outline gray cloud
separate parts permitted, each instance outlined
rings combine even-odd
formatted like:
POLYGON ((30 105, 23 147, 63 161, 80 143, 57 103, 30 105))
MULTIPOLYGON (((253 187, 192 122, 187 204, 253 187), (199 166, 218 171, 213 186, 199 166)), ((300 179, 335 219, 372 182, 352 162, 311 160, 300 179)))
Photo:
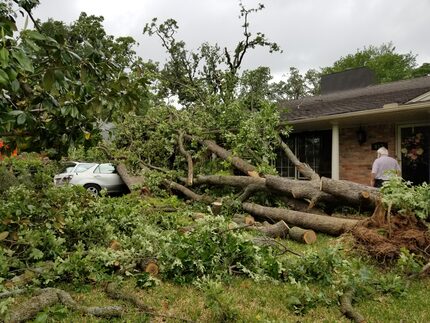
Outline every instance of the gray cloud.
MULTIPOLYGON (((269 54, 264 50, 251 51, 245 61, 244 68, 254 68, 258 66, 269 66, 274 74, 281 75, 287 73, 291 65, 305 71, 310 68, 317 68, 330 65, 339 58, 369 45, 378 45, 392 41, 400 53, 410 52, 418 54, 417 63, 430 62, 430 44, 427 40, 427 33, 430 28, 430 20, 428 16, 430 9, 430 1, 426 0, 334 0, 268 0, 264 1, 244 0, 243 2, 249 9, 261 1, 267 7, 262 11, 250 16, 250 30, 264 32, 269 39, 278 43, 283 48, 284 53, 269 54)), ((52 17, 69 23, 76 19, 81 11, 105 16, 105 27, 108 33, 118 36, 132 35, 140 44, 137 52, 146 59, 164 61, 166 57, 158 40, 141 35, 144 25, 154 17, 158 17, 160 22, 170 17, 177 20, 180 28, 178 38, 183 39, 190 49, 196 49, 202 42, 216 43, 231 49, 242 37, 241 22, 238 18, 239 14, 239 2, 231 0, 123 0, 119 2, 111 0, 71 0, 67 1, 49 0, 41 0, 41 5, 36 9, 35 16, 43 20, 52 17)))

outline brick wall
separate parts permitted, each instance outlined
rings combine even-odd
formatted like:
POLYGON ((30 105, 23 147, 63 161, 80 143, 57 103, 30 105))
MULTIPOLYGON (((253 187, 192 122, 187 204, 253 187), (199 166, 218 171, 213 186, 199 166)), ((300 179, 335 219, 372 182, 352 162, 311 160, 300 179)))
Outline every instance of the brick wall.
POLYGON ((373 125, 375 126, 362 127, 365 131, 367 135, 367 141, 360 146, 357 140, 357 134, 358 127, 352 128, 341 128, 339 134, 339 146, 340 179, 348 180, 359 183, 369 185, 370 183, 370 175, 372 164, 376 156, 376 151, 371 149, 371 144, 377 142, 387 142, 388 144, 389 155, 395 157, 395 125, 373 125))

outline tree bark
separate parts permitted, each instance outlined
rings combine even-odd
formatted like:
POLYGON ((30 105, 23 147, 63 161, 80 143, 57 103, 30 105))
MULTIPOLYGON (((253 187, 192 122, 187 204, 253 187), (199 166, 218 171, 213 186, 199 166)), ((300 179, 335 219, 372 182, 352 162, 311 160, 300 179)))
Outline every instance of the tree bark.
POLYGON ((10 316, 8 322, 24 322, 29 320, 36 316, 41 311, 50 306, 60 303, 69 308, 82 313, 102 317, 106 317, 121 316, 124 312, 122 307, 118 306, 94 307, 90 307, 79 305, 71 296, 71 295, 63 290, 54 288, 45 288, 37 291, 38 295, 33 297, 26 301, 19 304, 11 310, 10 316))
POLYGON ((133 187, 136 185, 144 184, 144 180, 143 177, 137 176, 133 176, 129 175, 129 174, 125 165, 126 164, 121 163, 116 166, 116 169, 119 175, 122 179, 125 184, 130 191, 130 192, 133 191, 133 187))
POLYGON ((295 180, 287 178, 276 176, 270 175, 266 175, 266 185, 269 189, 280 192, 285 193, 297 199, 304 199, 309 201, 313 201, 313 204, 309 206, 312 207, 319 201, 335 205, 339 203, 339 199, 330 194, 320 191, 319 189, 313 181, 301 180, 295 180))
POLYGON ((244 176, 232 176, 210 175, 198 175, 194 180, 194 185, 201 185, 205 184, 210 185, 223 185, 236 187, 240 187, 244 188, 250 185, 259 185, 263 188, 267 181, 263 178, 258 177, 258 178, 254 177, 244 176))
POLYGON ((279 194, 278 198, 286 205, 288 209, 291 209, 297 211, 327 216, 328 214, 321 209, 317 208, 309 208, 309 203, 306 202, 301 200, 295 199, 291 197, 285 195, 281 195, 279 194))
POLYGON ((286 223, 282 220, 274 224, 262 227, 255 227, 255 229, 261 232, 270 237, 275 238, 285 238, 288 236, 289 230, 290 229, 286 223))
POLYGON ((252 216, 243 214, 237 214, 233 216, 232 221, 239 225, 253 225, 255 224, 255 220, 252 216))
POLYGON ((342 313, 348 318, 357 323, 361 323, 365 321, 364 317, 353 308, 352 304, 352 300, 354 293, 355 292, 351 289, 350 289, 346 291, 340 297, 341 309, 342 313))
POLYGON ((193 177, 194 169, 192 157, 190 153, 184 148, 184 136, 183 132, 179 132, 178 142, 179 146, 179 149, 182 155, 186 158, 188 166, 188 172, 187 181, 187 185, 190 186, 193 184, 193 177))
POLYGON ((200 195, 196 193, 184 186, 172 181, 168 180, 164 180, 163 182, 165 186, 172 189, 182 193, 184 195, 190 199, 196 201, 201 201, 206 203, 210 203, 214 201, 209 197, 202 195, 200 195))
POLYGON ((324 216, 289 210, 288 209, 265 207, 257 204, 249 203, 243 203, 242 206, 244 210, 255 216, 258 216, 267 219, 278 221, 283 220, 288 224, 294 226, 298 226, 302 228, 308 229, 334 236, 338 236, 352 229, 358 222, 358 220, 338 218, 329 216, 324 216))
POLYGON ((361 207, 367 209, 374 209, 380 199, 379 190, 375 188, 368 186, 348 181, 342 180, 335 180, 323 177, 322 176, 320 183, 320 190, 329 194, 336 197, 342 198, 347 204, 361 207))

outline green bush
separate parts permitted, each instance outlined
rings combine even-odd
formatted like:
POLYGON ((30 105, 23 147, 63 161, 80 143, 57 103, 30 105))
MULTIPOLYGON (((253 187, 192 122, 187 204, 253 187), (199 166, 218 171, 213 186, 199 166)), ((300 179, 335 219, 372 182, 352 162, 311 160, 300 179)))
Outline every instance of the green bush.
POLYGON ((189 232, 182 234, 173 233, 162 237, 163 248, 159 256, 163 266, 163 273, 165 277, 179 283, 187 283, 202 277, 226 277, 232 273, 244 274, 256 280, 268 278, 280 279, 284 269, 281 263, 268 247, 257 247, 245 233, 227 229, 227 223, 222 217, 217 218, 208 218, 201 221, 189 232))
POLYGON ((422 185, 413 186, 408 182, 399 177, 394 177, 385 183, 381 189, 382 196, 382 200, 385 205, 391 205, 392 209, 398 211, 399 213, 408 215, 412 214, 421 219, 427 219, 430 215, 430 185, 426 183, 420 184, 422 185))

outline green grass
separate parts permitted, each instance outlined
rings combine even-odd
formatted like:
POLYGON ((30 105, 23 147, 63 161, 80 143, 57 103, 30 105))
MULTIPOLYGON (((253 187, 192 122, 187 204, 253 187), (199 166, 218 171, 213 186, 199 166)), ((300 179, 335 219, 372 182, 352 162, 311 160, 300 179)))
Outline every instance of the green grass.
MULTIPOLYGON (((83 322, 178 322, 181 318, 198 322, 218 322, 213 309, 206 305, 204 293, 192 286, 179 286, 168 283, 163 283, 159 286, 149 290, 134 290, 128 281, 128 290, 137 293, 144 302, 163 316, 154 316, 140 313, 132 306, 124 302, 112 301, 98 288, 93 288, 90 292, 80 293, 72 293, 74 299, 83 305, 91 306, 114 305, 121 305, 125 307, 127 313, 123 317, 106 320, 78 314, 58 306, 53 307, 46 311, 49 317, 48 321, 83 322)), ((287 309, 287 300, 291 289, 288 284, 256 283, 248 279, 235 278, 228 284, 223 285, 225 295, 232 299, 230 307, 238 313, 235 321, 242 322, 349 322, 341 313, 337 305, 327 307, 319 306, 311 310, 305 315, 296 315, 287 309)), ((375 299, 364 300, 354 304, 355 308, 365 317, 367 322, 429 322, 430 312, 428 308, 428 299, 430 299, 430 279, 413 282, 407 294, 400 298, 380 296, 375 299)))
MULTIPOLYGON (((61 305, 53 306, 38 316, 38 322, 51 322, 55 321, 74 322, 179 322, 183 319, 198 322, 220 322, 220 312, 232 313, 232 322, 350 322, 347 318, 342 316, 336 296, 328 291, 329 287, 318 284, 309 284, 310 292, 316 294, 324 290, 330 297, 332 302, 327 305, 318 304, 303 315, 297 315, 291 309, 288 297, 296 295, 296 287, 289 283, 269 282, 265 281, 259 282, 239 277, 233 277, 230 281, 222 283, 222 293, 220 297, 221 309, 208 301, 207 293, 193 285, 176 285, 169 282, 161 282, 158 286, 143 290, 135 287, 135 280, 131 278, 123 283, 123 288, 138 295, 144 303, 154 309, 160 316, 141 313, 129 303, 109 299, 100 286, 84 286, 78 291, 73 291, 66 285, 60 287, 70 291, 74 299, 82 305, 95 306, 122 305, 126 309, 124 317, 107 320, 83 315, 65 308, 61 305)), ((430 318, 430 311, 428 307, 428 301, 430 297, 430 279, 424 279, 411 281, 404 295, 398 296, 380 293, 359 297, 353 306, 365 317, 367 322, 428 322, 430 318)), ((288 247, 297 252, 320 251, 340 243, 345 247, 343 251, 347 258, 357 257, 357 251, 352 250, 349 237, 335 238, 319 235, 316 244, 309 246, 302 245, 291 241, 286 241, 288 247)), ((378 267, 364 257, 360 261, 374 270, 382 277, 390 274, 392 270, 378 267)), ((15 302, 23 301, 26 296, 16 297, 15 302)), ((291 254, 286 257, 297 257, 291 254)))

